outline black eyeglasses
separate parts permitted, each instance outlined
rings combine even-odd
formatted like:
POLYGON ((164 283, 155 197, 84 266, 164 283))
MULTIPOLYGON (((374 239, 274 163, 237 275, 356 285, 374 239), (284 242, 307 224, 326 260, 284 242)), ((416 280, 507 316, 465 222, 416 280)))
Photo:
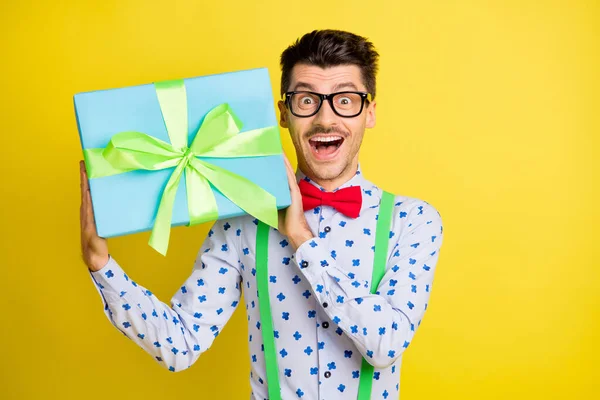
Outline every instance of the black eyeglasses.
POLYGON ((307 91, 292 91, 285 93, 285 102, 292 114, 298 117, 310 117, 318 113, 322 105, 324 100, 328 100, 332 109, 338 116, 348 118, 356 117, 361 114, 364 106, 365 100, 372 101, 371 94, 364 92, 347 91, 328 94, 323 94, 307 91))

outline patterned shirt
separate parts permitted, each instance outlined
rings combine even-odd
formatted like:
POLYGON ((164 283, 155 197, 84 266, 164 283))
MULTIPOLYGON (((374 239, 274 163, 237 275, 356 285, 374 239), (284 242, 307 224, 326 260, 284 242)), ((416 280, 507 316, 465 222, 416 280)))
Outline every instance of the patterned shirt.
MULTIPOLYGON (((441 217, 433 205, 415 198, 396 196, 390 232, 386 272, 375 294, 369 290, 373 264, 376 222, 382 190, 364 178, 359 165, 356 174, 338 189, 350 186, 361 186, 363 202, 358 219, 351 219, 328 205, 305 211, 306 219, 315 237, 301 244, 295 252, 285 236, 271 228, 269 240, 269 289, 282 399, 352 399, 357 397, 362 357, 375 367, 371 399, 398 399, 402 355, 410 343, 426 311, 443 233, 441 217)), ((102 269, 90 273, 104 302, 104 312, 113 325, 170 371, 179 371, 190 367, 212 344, 238 305, 243 290, 248 322, 251 399, 267 399, 268 395, 257 291, 255 256, 257 220, 248 215, 215 222, 201 247, 190 275, 172 298, 169 306, 126 274, 112 256, 102 269)), ((303 179, 324 190, 298 170, 297 179, 303 179)))

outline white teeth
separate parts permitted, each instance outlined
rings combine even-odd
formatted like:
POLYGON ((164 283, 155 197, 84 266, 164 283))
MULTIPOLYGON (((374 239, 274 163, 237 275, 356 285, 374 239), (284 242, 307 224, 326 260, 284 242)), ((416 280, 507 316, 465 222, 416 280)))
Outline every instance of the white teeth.
POLYGON ((320 137, 309 139, 313 141, 324 142, 329 142, 338 140, 343 139, 339 136, 330 136, 326 137, 320 137))

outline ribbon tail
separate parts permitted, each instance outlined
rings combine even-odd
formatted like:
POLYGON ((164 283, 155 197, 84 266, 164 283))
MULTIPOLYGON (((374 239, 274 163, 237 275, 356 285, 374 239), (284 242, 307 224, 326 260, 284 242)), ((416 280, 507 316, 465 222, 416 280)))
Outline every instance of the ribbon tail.
POLYGON ((186 168, 186 180, 188 209, 190 220, 188 226, 199 224, 208 221, 217 220, 219 215, 216 200, 209 183, 205 177, 192 167, 186 168))
POLYGON ((275 196, 265 190, 251 181, 230 171, 204 161, 199 159, 193 159, 191 165, 225 196, 244 211, 270 226, 274 228, 278 228, 278 213, 275 196))
POLYGON ((177 166, 175 170, 171 175, 163 191, 151 235, 148 243, 154 249, 164 256, 166 256, 169 242, 173 209, 176 193, 183 171, 183 162, 177 166))

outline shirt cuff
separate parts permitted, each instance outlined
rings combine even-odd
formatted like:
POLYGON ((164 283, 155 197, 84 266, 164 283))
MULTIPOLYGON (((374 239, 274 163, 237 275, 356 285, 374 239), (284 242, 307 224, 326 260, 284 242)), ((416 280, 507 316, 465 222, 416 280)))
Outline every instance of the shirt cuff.
POLYGON ((96 285, 104 295, 111 295, 113 294, 117 296, 122 297, 127 291, 132 289, 132 285, 137 286, 126 274, 116 261, 109 254, 109 259, 105 266, 103 266, 99 271, 94 271, 88 270, 91 276, 96 285))

